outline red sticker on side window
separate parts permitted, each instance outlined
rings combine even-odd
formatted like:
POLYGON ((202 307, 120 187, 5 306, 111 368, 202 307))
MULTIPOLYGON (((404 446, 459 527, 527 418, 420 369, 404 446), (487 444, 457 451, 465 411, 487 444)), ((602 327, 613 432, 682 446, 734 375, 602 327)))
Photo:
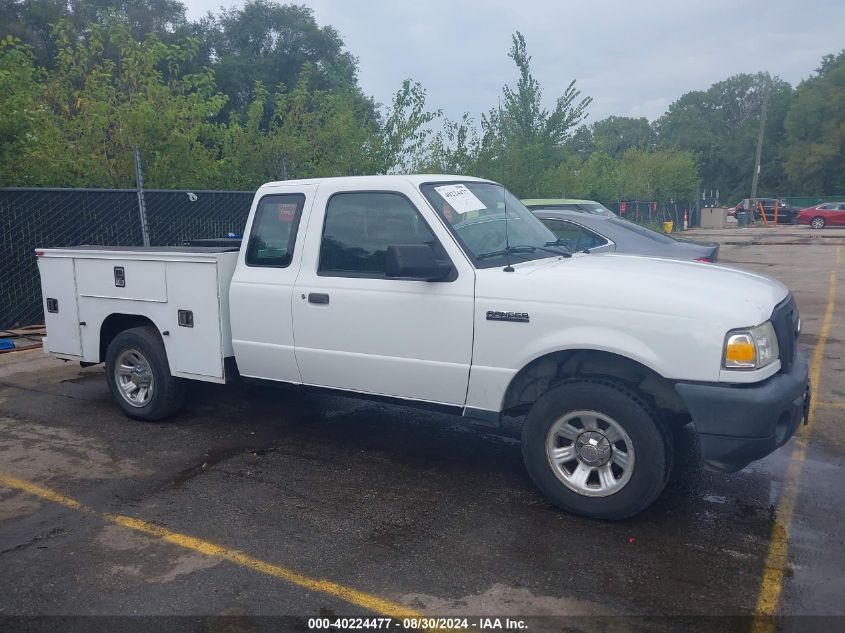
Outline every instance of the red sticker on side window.
POLYGON ((277 209, 277 214, 278 220, 285 222, 293 222, 296 214, 297 207, 297 203, 280 203, 276 205, 277 209))

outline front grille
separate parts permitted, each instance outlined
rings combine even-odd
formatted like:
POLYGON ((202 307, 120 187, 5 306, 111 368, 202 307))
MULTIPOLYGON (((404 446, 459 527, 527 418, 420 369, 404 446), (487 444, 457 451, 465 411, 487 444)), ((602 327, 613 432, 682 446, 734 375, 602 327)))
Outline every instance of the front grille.
POLYGON ((777 338, 782 372, 787 372, 791 369, 797 350, 797 336, 799 313, 791 292, 784 301, 777 305, 773 311, 771 319, 777 338))

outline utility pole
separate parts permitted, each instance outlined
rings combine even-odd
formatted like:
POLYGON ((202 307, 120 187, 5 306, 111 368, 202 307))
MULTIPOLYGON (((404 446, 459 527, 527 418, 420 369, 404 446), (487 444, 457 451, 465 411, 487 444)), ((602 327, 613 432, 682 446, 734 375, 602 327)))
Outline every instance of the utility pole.
POLYGON ((751 196, 749 203, 751 216, 753 219, 756 206, 756 199, 759 177, 761 169, 761 158, 764 133, 767 115, 769 92, 769 86, 767 82, 763 89, 763 99, 760 124, 756 148, 756 154, 755 165, 752 182, 751 196))

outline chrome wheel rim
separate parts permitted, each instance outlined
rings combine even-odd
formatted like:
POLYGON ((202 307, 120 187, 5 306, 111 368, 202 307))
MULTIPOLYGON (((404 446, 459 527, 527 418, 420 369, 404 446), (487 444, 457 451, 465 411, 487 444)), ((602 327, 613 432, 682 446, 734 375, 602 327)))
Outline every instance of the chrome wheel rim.
POLYGON ((142 353, 134 349, 128 349, 120 353, 116 360, 114 370, 115 381, 122 397, 131 406, 140 408, 147 405, 153 396, 155 385, 153 374, 149 363, 142 353))
POLYGON ((592 497, 604 497, 616 493, 629 482, 635 466, 635 455, 633 442, 620 424, 608 415, 595 411, 581 410, 567 413, 555 421, 547 434, 546 449, 549 464, 558 479, 569 488, 580 495, 592 497))
POLYGON ((824 225, 824 221, 818 218, 814 218, 811 223, 814 229, 815 228, 822 228, 824 225))

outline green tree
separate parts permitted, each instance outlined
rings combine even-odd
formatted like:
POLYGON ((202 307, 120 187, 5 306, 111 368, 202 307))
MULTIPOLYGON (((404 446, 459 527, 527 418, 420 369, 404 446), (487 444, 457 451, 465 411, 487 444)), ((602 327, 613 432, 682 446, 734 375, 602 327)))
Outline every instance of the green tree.
POLYGON ((28 2, 24 0, 0 0, 0 39, 10 36, 18 39, 31 50, 36 66, 51 66, 55 51, 51 35, 52 25, 69 16, 66 0, 43 0, 35 2, 28 2))
POLYGON ((580 125, 569 137, 565 142, 563 148, 565 155, 570 156, 574 155, 583 160, 587 159, 590 155, 596 151, 595 141, 593 134, 592 126, 586 125, 580 125))
POLYGON ((517 195, 525 197, 541 195, 546 172, 559 164, 564 156, 563 145, 572 130, 584 120, 591 98, 581 98, 573 80, 556 100, 554 108, 550 110, 543 106, 542 89, 536 78, 531 74, 530 61, 524 36, 518 30, 513 36, 509 56, 517 66, 519 77, 515 88, 505 85, 500 106, 491 110, 481 118, 481 137, 478 166, 479 171, 488 177, 504 179, 517 195))
POLYGON ((432 139, 429 148, 428 163, 421 166, 421 171, 433 173, 464 174, 473 174, 477 168, 479 146, 480 142, 475 124, 468 113, 464 113, 460 121, 444 120, 441 130, 436 133, 432 139))
POLYGON ((784 138, 784 121, 791 97, 792 88, 789 84, 764 72, 754 75, 740 74, 714 84, 708 90, 688 92, 670 106, 669 110, 656 123, 660 145, 693 151, 700 166, 704 186, 720 189, 723 199, 736 199, 749 195, 753 173, 756 143, 763 101, 768 92, 769 105, 765 131, 760 187, 761 192, 775 193, 781 188, 784 178, 780 153, 784 138))
POLYGON ((594 200, 607 204, 618 199, 619 191, 619 161, 604 152, 593 152, 587 159, 583 159, 576 155, 570 155, 559 165, 554 169, 547 172, 544 187, 545 195, 594 200))
POLYGON ((38 65, 45 68, 54 67, 57 50, 52 34, 53 26, 64 20, 73 30, 81 36, 91 24, 104 24, 117 18, 129 28, 134 38, 141 40, 152 34, 167 42, 175 43, 180 36, 184 36, 187 25, 184 4, 176 0, 0 0, 0 37, 10 34, 18 37, 26 44, 32 47, 38 65))
MULTIPOLYGON (((311 9, 304 6, 279 4, 268 0, 248 0, 242 7, 225 9, 216 14, 209 14, 192 28, 202 44, 197 64, 214 69, 220 90, 230 98, 226 112, 234 111, 243 116, 252 102, 256 81, 273 90, 280 85, 293 91, 306 64, 310 65, 310 80, 315 88, 332 91, 342 90, 355 92, 362 103, 355 110, 366 109, 369 117, 374 117, 374 104, 360 92, 357 82, 357 60, 346 50, 338 32, 331 26, 318 26, 311 9)), ((269 122, 269 110, 263 123, 269 122)))
POLYGON ((304 178, 320 176, 338 176, 374 173, 379 167, 375 144, 381 140, 377 130, 365 123, 366 117, 354 108, 362 106, 356 94, 350 91, 331 92, 315 88, 312 81, 314 69, 306 64, 294 89, 290 91, 282 89, 272 97, 259 81, 253 88, 254 99, 243 123, 234 114, 224 133, 222 152, 224 166, 221 175, 222 187, 247 189, 254 188, 266 181, 278 179, 283 160, 288 178, 304 178), (269 126, 265 131, 262 120, 267 109, 271 111, 269 126))
POLYGON ((694 155, 690 152, 676 149, 648 151, 632 148, 624 153, 618 165, 618 185, 621 198, 664 201, 672 200, 689 200, 695 198, 699 183, 699 175, 694 155))
POLYGON ((428 112, 426 104, 426 91, 420 83, 406 79, 401 87, 394 95, 391 106, 387 113, 379 135, 373 139, 372 147, 373 167, 377 173, 402 172, 416 171, 431 162, 430 154, 431 150, 430 141, 433 135, 431 124, 442 115, 440 110, 428 112))
POLYGON ((832 195, 845 194, 845 107, 845 49, 837 55, 825 56, 815 74, 797 87, 793 101, 785 121, 786 135, 786 146, 783 153, 789 181, 793 190, 805 194, 832 195))
POLYGON ((644 149, 642 150, 653 148, 656 142, 656 133, 646 118, 636 118, 611 116, 592 124, 592 134, 596 149, 615 158, 621 158, 625 151, 631 148, 644 149))
POLYGON ((32 145, 40 145, 55 135, 51 112, 43 105, 44 95, 43 85, 44 73, 34 66, 31 48, 9 35, 0 40, 0 180, 0 186, 13 186, 45 184, 41 177, 45 174, 33 168, 30 157, 32 145))
POLYGON ((47 76, 44 86, 44 106, 51 114, 52 132, 34 137, 21 158, 39 183, 66 186, 101 186, 122 187, 134 185, 132 146, 139 145, 143 153, 146 184, 152 187, 211 186, 216 181, 218 163, 216 140, 221 130, 215 120, 226 99, 216 91, 210 71, 182 76, 178 68, 195 53, 195 42, 166 46, 153 35, 142 41, 135 40, 124 23, 92 25, 82 37, 64 20, 55 27, 54 38, 57 47, 56 66, 47 76), (104 52, 113 47, 118 57, 116 63, 104 52))
POLYGON ((307 64, 294 90, 289 93, 284 91, 276 95, 273 120, 269 134, 271 144, 286 159, 291 177, 339 176, 372 173, 372 160, 368 145, 372 140, 372 130, 361 123, 360 113, 354 109, 361 105, 354 93, 347 91, 331 92, 311 87, 312 67, 307 64))

